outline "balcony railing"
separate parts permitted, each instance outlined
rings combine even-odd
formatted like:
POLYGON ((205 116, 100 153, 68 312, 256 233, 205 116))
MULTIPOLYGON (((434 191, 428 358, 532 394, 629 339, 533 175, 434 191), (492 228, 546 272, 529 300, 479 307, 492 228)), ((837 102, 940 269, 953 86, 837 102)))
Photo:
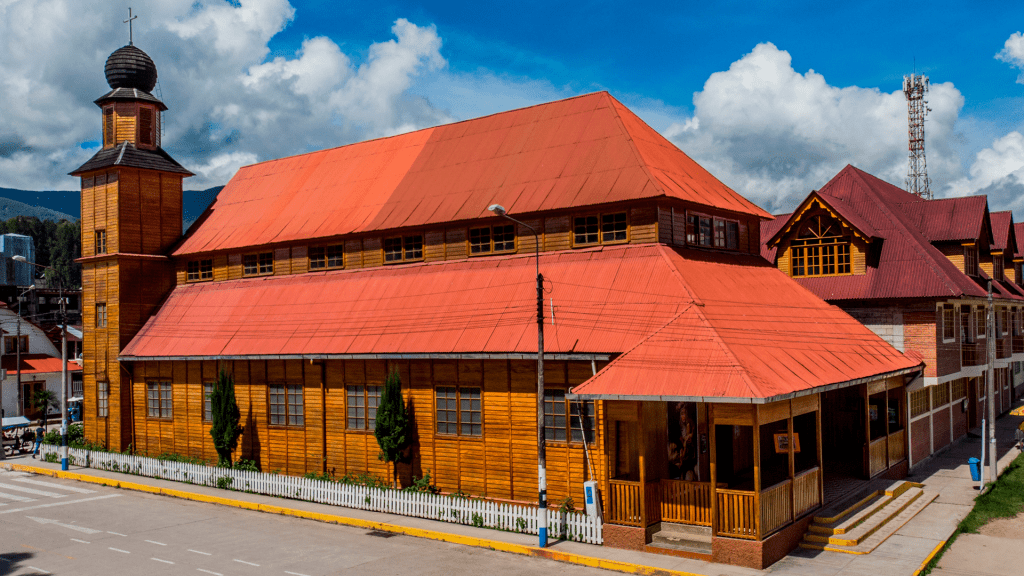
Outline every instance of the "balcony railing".
POLYGON ((980 343, 974 342, 963 342, 961 345, 961 366, 978 366, 985 363, 985 351, 984 342, 980 343))

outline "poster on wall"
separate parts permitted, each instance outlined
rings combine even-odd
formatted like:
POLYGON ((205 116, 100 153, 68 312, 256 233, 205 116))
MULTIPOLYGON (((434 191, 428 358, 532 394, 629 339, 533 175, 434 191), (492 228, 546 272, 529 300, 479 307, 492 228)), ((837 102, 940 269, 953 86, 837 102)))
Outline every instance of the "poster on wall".
POLYGON ((690 402, 668 402, 668 447, 668 478, 690 481, 699 481, 698 439, 696 403, 690 402))

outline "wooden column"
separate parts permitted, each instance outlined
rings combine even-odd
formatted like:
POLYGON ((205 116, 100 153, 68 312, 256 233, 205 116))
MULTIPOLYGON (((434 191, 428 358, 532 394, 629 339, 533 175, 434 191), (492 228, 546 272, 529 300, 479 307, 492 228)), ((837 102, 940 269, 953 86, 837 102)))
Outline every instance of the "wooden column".
POLYGON ((713 535, 717 535, 717 529, 718 525, 717 518, 717 456, 716 433, 714 419, 714 404, 707 404, 707 415, 709 436, 711 499, 711 513, 712 531, 713 535))
POLYGON ((646 431, 643 425, 642 402, 636 402, 637 416, 637 424, 636 428, 639 436, 639 452, 638 456, 639 472, 640 510, 641 526, 645 531, 645 544, 646 542, 647 515, 646 486, 646 472, 645 468, 646 464, 645 458, 646 452, 646 431))
POLYGON ((790 484, 790 493, 792 517, 791 520, 795 520, 796 506, 796 491, 793 481, 795 477, 795 457, 794 434, 794 429, 792 412, 792 401, 790 401, 790 412, 787 421, 789 442, 788 443, 788 460, 790 484))
POLYGON ((816 412, 816 443, 819 471, 819 485, 820 497, 819 501, 822 507, 825 505, 824 496, 824 478, 823 449, 822 426, 822 394, 819 394, 818 410, 816 412))
POLYGON ((865 418, 864 422, 865 428, 864 434, 865 442, 864 447, 862 451, 863 467, 862 471, 867 479, 871 477, 870 454, 871 433, 870 430, 870 395, 867 383, 862 385, 864 397, 865 418))
POLYGON ((326 475, 328 469, 327 464, 328 455, 327 450, 327 422, 326 399, 326 366, 327 360, 321 360, 319 363, 321 368, 320 373, 320 382, 322 425, 322 468, 321 472, 326 475))
POLYGON ((762 525, 760 501, 761 497, 761 478, 760 455, 760 424, 758 410, 753 410, 753 440, 754 482, 754 495, 755 529, 756 539, 761 541, 762 533, 762 525))

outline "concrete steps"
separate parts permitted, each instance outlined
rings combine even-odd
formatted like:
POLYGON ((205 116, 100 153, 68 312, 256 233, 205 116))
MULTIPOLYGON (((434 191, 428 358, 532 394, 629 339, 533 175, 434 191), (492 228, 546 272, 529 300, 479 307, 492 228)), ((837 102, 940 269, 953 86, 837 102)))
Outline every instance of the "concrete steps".
POLYGON ((899 480, 883 487, 874 483, 864 490, 824 510, 816 516, 800 544, 803 548, 860 554, 869 552, 901 527, 938 495, 925 490, 923 485, 899 480))
POLYGON ((652 535, 652 542, 648 545, 651 547, 682 551, 694 554, 711 555, 712 551, 712 532, 711 527, 668 523, 663 521, 660 526, 660 530, 652 535))

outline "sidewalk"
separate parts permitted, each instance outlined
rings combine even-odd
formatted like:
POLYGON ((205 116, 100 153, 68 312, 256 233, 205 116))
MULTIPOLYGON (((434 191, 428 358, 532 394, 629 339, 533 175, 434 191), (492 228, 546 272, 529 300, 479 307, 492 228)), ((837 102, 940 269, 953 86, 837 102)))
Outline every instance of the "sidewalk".
MULTIPOLYGON (((545 549, 537 548, 535 536, 265 496, 73 466, 68 473, 60 473, 59 465, 34 460, 27 456, 10 458, 0 463, 5 468, 17 467, 35 472, 182 498, 403 534, 533 556, 627 573, 708 576, 744 576, 758 574, 849 576, 869 574, 912 575, 941 547, 972 508, 977 491, 968 471, 967 458, 980 454, 980 429, 973 432, 914 471, 908 480, 925 484, 925 490, 940 493, 934 501, 870 554, 858 555, 800 549, 763 571, 697 560, 570 542, 557 542, 545 549)), ((998 470, 1002 470, 1018 455, 1013 446, 1014 431, 1023 417, 1003 417, 997 421, 998 470)))

